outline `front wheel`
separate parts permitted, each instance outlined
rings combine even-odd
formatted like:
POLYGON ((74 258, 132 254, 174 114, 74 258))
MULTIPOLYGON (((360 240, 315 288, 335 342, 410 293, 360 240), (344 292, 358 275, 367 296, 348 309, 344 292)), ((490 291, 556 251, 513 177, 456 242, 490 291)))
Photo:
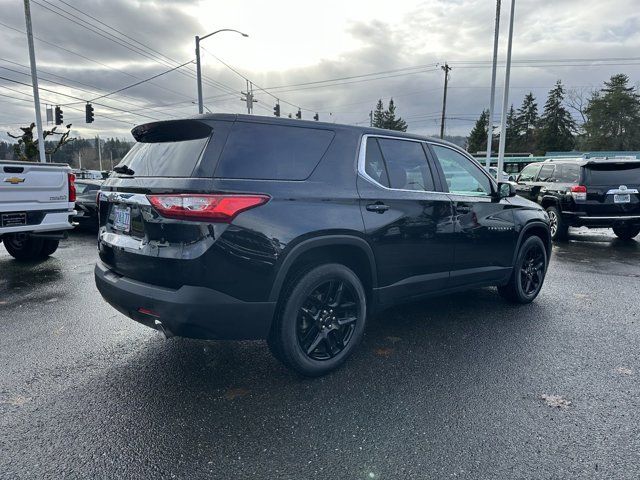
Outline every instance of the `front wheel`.
POLYGON ((619 226, 614 226, 613 231, 617 237, 623 240, 630 240, 637 236, 640 232, 640 226, 621 225, 619 226))
POLYGON ((43 239, 34 237, 23 233, 17 233, 4 236, 3 239, 7 252, 17 260, 22 261, 27 261, 39 259, 42 255, 43 239))
POLYGON ((510 280, 506 285, 498 287, 499 294, 504 298, 514 303, 524 304, 532 302, 539 293, 542 287, 546 273, 547 263, 547 254, 543 241, 537 236, 530 236, 523 243, 518 254, 510 280))
POLYGON ((268 343, 275 357, 288 367, 303 375, 313 377, 324 375, 340 366, 352 353, 362 338, 365 326, 366 314, 366 295, 361 281, 353 271, 341 264, 324 264, 307 270, 291 279, 285 288, 268 343))

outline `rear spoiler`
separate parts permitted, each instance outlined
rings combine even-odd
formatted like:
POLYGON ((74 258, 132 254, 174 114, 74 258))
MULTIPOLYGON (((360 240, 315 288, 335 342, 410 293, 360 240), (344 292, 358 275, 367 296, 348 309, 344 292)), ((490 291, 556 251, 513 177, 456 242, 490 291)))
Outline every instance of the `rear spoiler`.
POLYGON ((211 126, 198 120, 186 119, 173 120, 153 122, 137 126, 131 132, 136 141, 143 143, 153 143, 172 142, 192 140, 204 138, 209 136, 213 130, 211 126))

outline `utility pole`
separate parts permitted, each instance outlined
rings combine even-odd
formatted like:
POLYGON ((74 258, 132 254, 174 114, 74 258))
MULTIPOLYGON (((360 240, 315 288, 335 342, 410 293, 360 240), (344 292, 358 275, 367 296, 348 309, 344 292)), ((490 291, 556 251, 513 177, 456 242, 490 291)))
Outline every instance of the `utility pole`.
POLYGON ((492 69, 491 88, 489 109, 488 122, 487 147, 486 158, 486 167, 489 168, 491 159, 493 135, 493 112, 495 100, 495 87, 496 81, 497 59, 498 52, 499 32, 501 0, 496 0, 496 12, 494 34, 493 56, 492 69))
POLYGON ((240 92, 245 97, 241 97, 241 101, 247 102, 246 103, 248 115, 252 114, 253 110, 253 104, 259 100, 253 98, 253 87, 252 83, 247 80, 246 82, 247 86, 247 92, 240 92))
POLYGON ((506 141, 506 119, 508 106, 511 59, 512 48, 513 30, 515 7, 515 0, 511 0, 511 5, 510 20, 508 37, 506 65, 503 98, 499 147, 497 170, 497 180, 500 181, 504 163, 504 156, 506 141))
POLYGON ((97 145, 99 162, 99 168, 101 172, 102 170, 102 163, 101 146, 99 136, 96 137, 97 141, 97 145))
POLYGON ((373 111, 371 110, 369 114, 370 122, 370 127, 373 127, 373 111))
POLYGON ((444 137, 445 124, 446 106, 447 95, 448 83, 448 76, 451 69, 446 62, 445 65, 441 66, 442 69, 445 73, 444 89, 443 98, 443 103, 441 120, 440 137, 442 140, 444 137))
POLYGON ((39 158, 41 163, 46 163, 45 148, 45 140, 44 140, 40 106, 37 72, 36 65, 35 52, 33 38, 31 17, 29 0, 24 0, 25 18, 29 52, 34 101, 36 125, 39 145, 39 158))
POLYGON ((78 155, 79 169, 82 170, 82 154, 80 150, 78 151, 78 155))
POLYGON ((113 152, 114 151, 110 150, 110 157, 111 169, 112 171, 114 167, 113 160, 113 152))

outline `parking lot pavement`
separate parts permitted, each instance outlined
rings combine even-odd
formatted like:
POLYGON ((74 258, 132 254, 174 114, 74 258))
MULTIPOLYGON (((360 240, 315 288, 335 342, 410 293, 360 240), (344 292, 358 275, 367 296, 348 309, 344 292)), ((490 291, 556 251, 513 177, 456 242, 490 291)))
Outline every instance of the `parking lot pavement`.
POLYGON ((364 343, 342 369, 324 378, 309 380, 293 375, 272 358, 263 342, 208 342, 180 339, 164 340, 159 333, 130 321, 103 302, 94 285, 95 237, 75 232, 48 261, 35 265, 17 264, 0 246, 0 478, 357 478, 637 478, 640 461, 640 242, 622 243, 603 230, 573 234, 571 242, 555 247, 544 290, 533 304, 521 307, 505 304, 491 288, 395 308, 370 319, 364 343))

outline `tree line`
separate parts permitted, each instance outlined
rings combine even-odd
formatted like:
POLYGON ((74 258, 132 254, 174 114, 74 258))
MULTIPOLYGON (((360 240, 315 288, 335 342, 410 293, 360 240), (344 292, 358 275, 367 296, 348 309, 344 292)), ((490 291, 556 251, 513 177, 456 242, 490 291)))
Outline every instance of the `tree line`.
MULTIPOLYGON (((79 168, 82 162, 82 168, 89 169, 99 169, 98 139, 75 138, 63 145, 54 153, 47 156, 47 161, 69 164, 73 168, 79 168)), ((111 169, 111 160, 115 166, 126 154, 134 143, 132 142, 117 138, 110 138, 106 139, 99 139, 100 143, 103 169, 107 170, 111 169)), ((7 160, 15 160, 19 159, 16 154, 15 149, 16 144, 4 141, 0 141, 0 159, 7 160)), ((45 149, 52 152, 57 142, 51 141, 45 141, 45 149)), ((33 160, 37 161, 37 157, 33 160)))
MULTIPOLYGON (((534 95, 530 92, 525 96, 519 109, 515 109, 512 104, 506 117, 505 148, 506 153, 517 153, 543 155, 549 151, 594 150, 640 150, 640 97, 635 86, 630 85, 629 77, 624 74, 616 74, 604 83, 603 87, 586 95, 575 91, 567 93, 560 79, 550 91, 541 115, 534 95), (575 119, 572 110, 578 115, 579 121, 575 119)), ((489 123, 488 111, 484 110, 469 135, 467 149, 470 153, 486 152, 489 123)), ((494 152, 498 150, 499 135, 493 134, 492 148, 494 152)), ((492 129, 496 132, 497 126, 493 124, 492 129)))

